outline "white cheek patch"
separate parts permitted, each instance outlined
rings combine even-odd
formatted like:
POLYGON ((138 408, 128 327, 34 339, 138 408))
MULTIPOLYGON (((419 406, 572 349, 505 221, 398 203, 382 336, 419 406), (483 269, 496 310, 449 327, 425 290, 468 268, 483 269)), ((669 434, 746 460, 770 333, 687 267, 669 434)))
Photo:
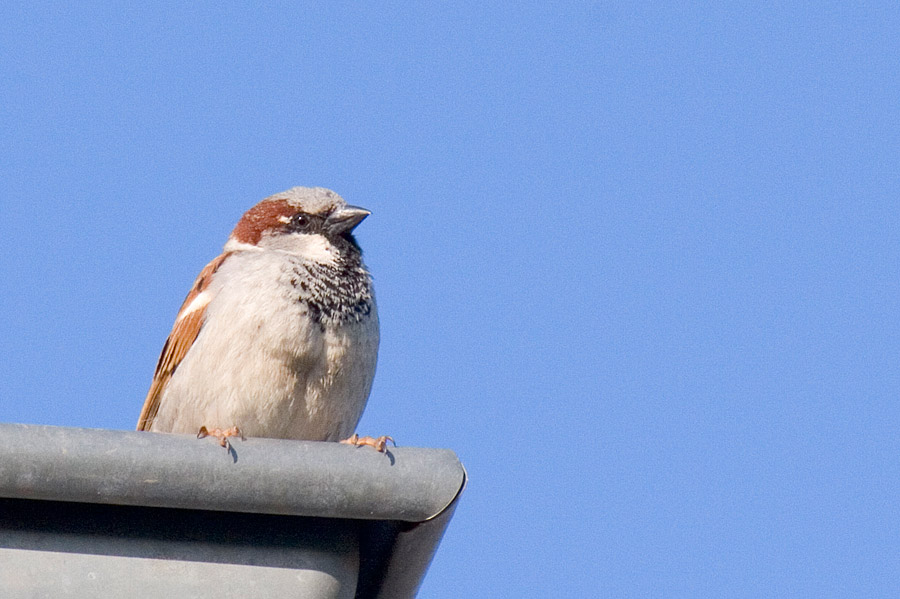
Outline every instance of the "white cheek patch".
POLYGON ((224 252, 249 251, 258 251, 262 249, 255 245, 238 241, 231 236, 224 247, 224 252))
POLYGON ((320 234, 296 234, 290 236, 291 251, 295 252, 312 261, 329 264, 335 262, 335 255, 332 246, 324 236, 320 234))
POLYGON ((298 255, 307 260, 325 264, 335 264, 337 252, 328 240, 322 234, 296 233, 287 233, 273 234, 267 231, 259 243, 255 245, 240 242, 232 237, 225 245, 225 252, 278 250, 298 255))
POLYGON ((201 310, 207 306, 212 298, 212 293, 205 291, 197 295, 181 312, 177 317, 176 321, 180 320, 192 313, 196 311, 201 310))

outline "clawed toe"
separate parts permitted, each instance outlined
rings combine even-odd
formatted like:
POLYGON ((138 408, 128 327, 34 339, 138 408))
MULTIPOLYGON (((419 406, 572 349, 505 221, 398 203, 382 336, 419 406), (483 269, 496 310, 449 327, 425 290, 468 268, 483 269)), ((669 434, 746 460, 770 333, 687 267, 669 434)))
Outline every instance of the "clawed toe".
POLYGON ((196 438, 204 438, 208 436, 212 436, 216 438, 221 446, 229 450, 231 449, 231 445, 228 439, 230 437, 235 437, 239 438, 243 441, 245 438, 239 427, 235 426, 225 430, 217 428, 208 429, 206 426, 201 426, 196 438))
POLYGON ((384 453, 386 449, 386 444, 389 440, 395 447, 396 444, 393 438, 389 436, 382 436, 375 438, 369 436, 361 437, 355 433, 347 439, 341 440, 340 443, 353 445, 358 447, 364 445, 373 447, 378 452, 384 453))

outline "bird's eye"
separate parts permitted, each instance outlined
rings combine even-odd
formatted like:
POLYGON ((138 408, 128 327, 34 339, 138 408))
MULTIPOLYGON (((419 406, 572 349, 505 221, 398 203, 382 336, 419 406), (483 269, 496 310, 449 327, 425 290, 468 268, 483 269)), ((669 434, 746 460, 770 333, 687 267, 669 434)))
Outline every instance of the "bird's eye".
POLYGON ((307 214, 303 213, 296 213, 291 219, 291 225, 295 228, 302 229, 310 226, 311 220, 307 214))

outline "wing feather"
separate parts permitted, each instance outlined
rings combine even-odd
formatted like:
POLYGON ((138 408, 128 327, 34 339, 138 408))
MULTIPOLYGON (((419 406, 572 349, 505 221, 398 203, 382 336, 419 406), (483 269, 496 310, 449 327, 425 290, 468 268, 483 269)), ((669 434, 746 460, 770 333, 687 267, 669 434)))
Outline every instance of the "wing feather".
POLYGON ((149 431, 159 409, 161 397, 166 386, 177 368, 189 351, 200 332, 205 320, 206 309, 211 297, 201 298, 201 294, 209 294, 214 293, 208 289, 213 275, 232 252, 226 252, 214 259, 202 270, 184 301, 180 309, 172 330, 163 347, 148 394, 143 405, 137 425, 137 430, 149 431))

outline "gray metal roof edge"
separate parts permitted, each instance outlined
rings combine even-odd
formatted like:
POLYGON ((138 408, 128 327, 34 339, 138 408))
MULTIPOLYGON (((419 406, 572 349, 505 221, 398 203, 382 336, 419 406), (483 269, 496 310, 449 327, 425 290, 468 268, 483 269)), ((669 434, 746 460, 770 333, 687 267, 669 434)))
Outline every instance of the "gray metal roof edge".
POLYGON ((465 485, 466 473, 454 452, 449 450, 398 447, 381 454, 368 447, 356 447, 340 444, 255 438, 234 441, 231 453, 212 440, 183 435, 0 423, 0 497, 321 517, 401 521, 415 523, 445 519, 465 485))
POLYGON ((463 467, 464 480, 452 502, 440 513, 426 521, 414 524, 410 528, 399 533, 393 544, 383 567, 383 583, 376 596, 383 599, 415 596, 436 553, 437 549, 456 508, 459 498, 464 490, 468 480, 468 476, 463 467))

